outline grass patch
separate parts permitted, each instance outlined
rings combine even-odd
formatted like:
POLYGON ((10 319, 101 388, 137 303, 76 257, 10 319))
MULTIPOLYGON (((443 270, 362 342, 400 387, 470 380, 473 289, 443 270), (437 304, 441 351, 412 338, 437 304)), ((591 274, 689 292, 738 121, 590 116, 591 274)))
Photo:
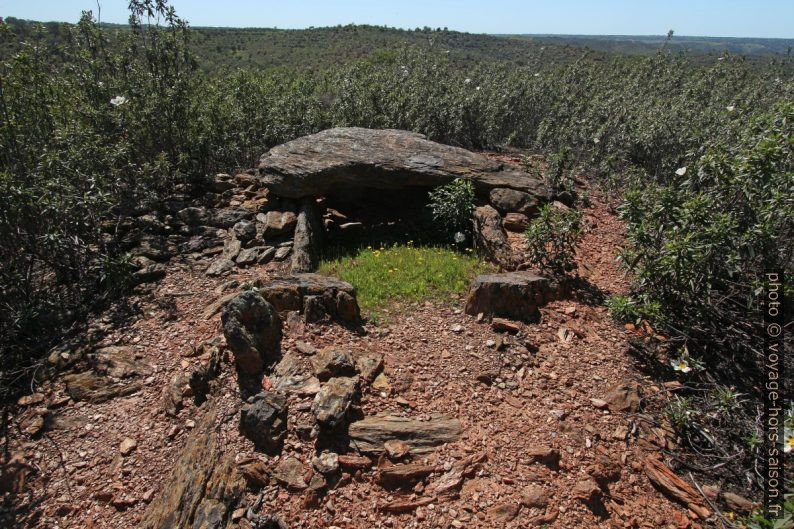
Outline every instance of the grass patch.
POLYGON ((430 299, 442 299, 449 295, 466 290, 472 278, 477 274, 489 269, 488 265, 482 262, 469 250, 463 253, 442 247, 416 247, 410 244, 376 248, 372 247, 363 248, 351 256, 345 256, 323 262, 320 266, 320 273, 336 276, 350 283, 357 289, 358 301, 363 312, 376 318, 380 310, 396 301, 418 301, 430 299))

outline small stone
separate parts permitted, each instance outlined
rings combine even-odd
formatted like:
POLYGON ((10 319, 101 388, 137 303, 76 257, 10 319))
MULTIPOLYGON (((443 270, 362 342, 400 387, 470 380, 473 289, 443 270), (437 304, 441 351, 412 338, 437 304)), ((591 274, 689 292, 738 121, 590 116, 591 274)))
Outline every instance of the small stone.
POLYGON ((569 342, 573 340, 576 334, 571 330, 565 327, 561 327, 558 329, 557 336, 561 342, 569 342))
POLYGON ((289 488, 297 490, 304 490, 308 486, 305 481, 304 476, 306 469, 301 461, 291 456, 281 460, 273 471, 274 478, 281 484, 289 488))
POLYGON ((578 482, 572 489, 572 497, 581 501, 587 503, 601 496, 601 490, 593 479, 587 479, 578 482))
POLYGON ((302 341, 296 341, 295 344, 296 349, 302 354, 309 356, 315 355, 317 352, 316 348, 310 344, 302 341))
POLYGON ((593 406, 599 409, 604 409, 608 407, 608 403, 601 399, 594 398, 590 399, 593 406))
POLYGON ((125 438, 120 445, 120 452, 122 456, 127 456, 131 454, 137 447, 137 440, 130 438, 125 438))
POLYGON ((185 426, 186 428, 191 429, 195 428, 196 424, 194 420, 190 419, 189 419, 185 421, 185 426))
POLYGON ((492 348, 496 346, 496 342, 494 340, 490 339, 489 338, 486 342, 486 347, 492 348))
POLYGON ((727 506, 732 510, 741 513, 749 513, 753 508, 753 503, 749 500, 737 494, 730 492, 724 492, 722 496, 727 506))
POLYGON ((451 327, 451 331, 455 333, 460 333, 464 331, 464 327, 463 326, 459 324, 456 324, 451 327))
POLYGON ((394 439, 384 442, 384 448, 388 456, 392 459, 400 459, 404 457, 408 454, 410 450, 410 446, 406 443, 399 440, 394 439))
POLYGON ((509 320, 501 318, 493 318, 492 323, 492 329, 496 332, 504 332, 514 334, 519 332, 520 328, 517 324, 509 320))
POLYGON ((34 393, 20 397, 17 403, 21 406, 25 406, 36 405, 40 404, 44 402, 45 396, 41 393, 34 393))
POLYGON ((549 494, 542 488, 538 486, 532 485, 524 489, 521 499, 521 503, 528 508, 545 508, 549 501, 549 494))
POLYGON ((337 471, 339 467, 339 457, 336 453, 326 450, 312 460, 312 463, 315 469, 322 474, 326 475, 331 474, 337 471))
POLYGON ((333 347, 329 347, 320 350, 312 357, 311 361, 317 377, 320 381, 326 381, 333 377, 348 376, 354 376, 357 372, 356 366, 349 352, 333 347))
POLYGON ((381 372, 375 379, 372 384, 372 387, 377 390, 380 390, 386 392, 390 391, 391 387, 388 379, 385 373, 381 372))

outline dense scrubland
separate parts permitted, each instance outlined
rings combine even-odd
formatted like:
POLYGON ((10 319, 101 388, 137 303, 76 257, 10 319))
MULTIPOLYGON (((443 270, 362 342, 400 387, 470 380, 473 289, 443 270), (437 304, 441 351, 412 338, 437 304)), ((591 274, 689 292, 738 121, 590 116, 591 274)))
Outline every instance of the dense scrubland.
POLYGON ((711 61, 664 48, 649 56, 605 55, 568 46, 525 44, 505 48, 497 37, 482 39, 446 31, 415 32, 421 40, 434 39, 444 45, 406 44, 387 30, 374 46, 359 46, 357 28, 317 30, 296 49, 267 49, 281 67, 253 68, 244 51, 212 48, 212 31, 194 32, 163 2, 131 1, 131 27, 102 27, 87 12, 76 26, 62 26, 55 39, 49 30, 29 30, 23 43, 7 24, 0 27, 5 53, 0 69, 0 320, 3 389, 6 397, 35 371, 38 360, 63 334, 129 287, 127 258, 106 228, 127 215, 156 207, 169 197, 200 194, 208 174, 251 167, 266 149, 287 140, 334 126, 408 129, 426 134, 430 139, 473 149, 519 149, 547 156, 549 184, 574 194, 583 179, 621 198, 630 244, 622 258, 636 279, 633 294, 608 301, 616 319, 646 321, 669 336, 677 355, 696 368, 688 376, 695 391, 669 411, 690 444, 716 457, 751 461, 758 455, 760 430, 754 383, 762 366, 759 294, 765 268, 792 270, 794 231, 794 89, 789 58, 782 56, 752 60, 727 53, 711 61), (344 62, 309 53, 305 67, 303 47, 342 43, 350 50, 344 62), (193 46, 194 39, 203 39, 214 53, 203 56, 217 65, 202 68, 193 46), (738 425, 727 439, 715 440, 708 432, 731 423, 738 425), (283 67, 285 54, 295 59, 294 67, 283 67))

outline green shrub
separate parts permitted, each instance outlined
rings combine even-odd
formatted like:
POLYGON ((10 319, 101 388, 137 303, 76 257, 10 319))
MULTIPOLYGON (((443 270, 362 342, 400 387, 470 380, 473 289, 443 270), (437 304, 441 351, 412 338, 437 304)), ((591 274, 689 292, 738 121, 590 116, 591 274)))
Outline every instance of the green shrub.
POLYGON ((756 312, 764 269, 783 269, 791 271, 794 246, 794 104, 786 102, 778 105, 771 112, 752 121, 733 143, 718 138, 710 142, 703 155, 692 159, 660 183, 645 182, 628 190, 621 214, 626 223, 631 246, 623 255, 625 262, 633 264, 636 276, 635 303, 639 306, 656 305, 673 327, 690 338, 690 347, 726 360, 753 363, 754 356, 759 362, 758 347, 762 337, 756 312))
POLYGON ((430 200, 429 206, 432 212, 433 218, 444 237, 447 241, 461 244, 470 239, 472 228, 472 216, 475 206, 474 188, 471 180, 459 178, 448 184, 439 187, 430 192, 429 196, 430 200))
POLYGON ((527 259, 542 269, 557 274, 563 274, 571 271, 576 268, 575 258, 576 246, 582 231, 581 225, 582 215, 577 209, 561 208, 553 204, 548 204, 541 207, 539 216, 532 220, 525 233, 528 250, 527 259))

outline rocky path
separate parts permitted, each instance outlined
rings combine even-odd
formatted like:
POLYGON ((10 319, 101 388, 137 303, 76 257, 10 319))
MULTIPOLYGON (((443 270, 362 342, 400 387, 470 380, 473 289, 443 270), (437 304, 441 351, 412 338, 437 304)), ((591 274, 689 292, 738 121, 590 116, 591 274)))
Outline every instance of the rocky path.
MULTIPOLYGON (((290 409, 294 411, 280 456, 265 456, 238 432, 241 403, 235 369, 227 354, 214 357, 214 345, 223 345, 218 313, 207 308, 245 281, 276 276, 286 265, 276 262, 235 271, 225 278, 204 275, 208 262, 172 261, 167 276, 148 292, 133 296, 130 302, 137 315, 120 326, 109 321, 95 322, 94 331, 103 335, 100 345, 122 348, 94 361, 108 380, 73 380, 70 388, 61 380, 46 385, 15 411, 7 443, 15 472, 3 478, 26 481, 23 493, 17 497, 17 527, 128 528, 151 522, 147 509, 164 495, 172 494, 172 506, 187 500, 185 490, 171 491, 175 463, 187 445, 217 453, 211 464, 220 469, 221 456, 234 464, 207 482, 216 483, 247 467, 248 488, 215 490, 216 497, 236 499, 230 527, 279 527, 277 519, 252 521, 245 508, 255 506, 258 513, 277 515, 288 528, 535 527, 574 528, 610 527, 677 528, 698 527, 697 514, 661 495, 648 479, 646 459, 667 443, 665 432, 636 410, 641 396, 663 392, 639 374, 628 351, 632 334, 612 322, 604 307, 585 297, 555 301, 542 308, 540 324, 516 324, 515 332, 497 332, 493 325, 462 313, 463 298, 391 308, 378 325, 367 325, 365 335, 332 323, 310 324, 297 317, 287 318, 282 345, 284 355, 310 365, 313 351, 328 347, 383 355, 383 374, 364 386, 356 411, 360 417, 386 413, 430 424, 438 415, 460 420, 459 439, 423 452, 409 464, 401 462, 401 443, 391 445, 389 457, 340 456, 341 474, 323 484, 326 492, 314 494, 313 439, 304 423, 313 402, 311 392, 289 396, 290 409), (195 405, 202 384, 190 383, 191 372, 205 373, 214 360, 221 361, 208 404, 195 405), (281 473, 251 487, 255 465, 281 473), (35 421, 46 416, 42 434, 29 435, 42 427, 35 421), (213 435, 202 442, 202 427, 213 435), (210 421, 206 418, 208 405, 215 411, 210 421)), ((588 230, 579 250, 580 268, 594 289, 608 293, 624 291, 627 284, 613 257, 622 243, 622 226, 599 198, 585 214, 588 230)), ((213 527, 211 508, 202 527, 213 527)), ((183 483, 197 478, 195 473, 180 478, 183 483)))

